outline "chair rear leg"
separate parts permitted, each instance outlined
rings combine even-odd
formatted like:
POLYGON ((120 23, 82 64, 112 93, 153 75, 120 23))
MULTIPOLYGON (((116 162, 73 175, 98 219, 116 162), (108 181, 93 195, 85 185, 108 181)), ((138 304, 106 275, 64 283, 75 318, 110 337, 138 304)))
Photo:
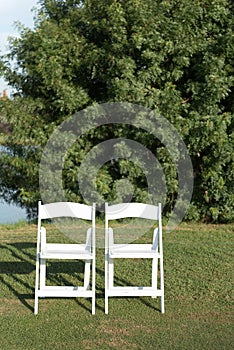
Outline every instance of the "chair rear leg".
MULTIPOLYGON (((156 291, 157 290, 157 286, 158 272, 158 258, 153 258, 152 261, 152 289, 153 287, 156 291)), ((158 296, 153 295, 152 298, 156 298, 158 296)))
POLYGON ((86 260, 85 262, 84 277, 84 287, 87 291, 89 289, 90 279, 90 260, 86 260))
POLYGON ((95 312, 95 301, 96 303, 95 296, 96 291, 95 288, 96 279, 95 274, 96 270, 95 261, 95 257, 92 262, 92 313, 94 316, 95 312))

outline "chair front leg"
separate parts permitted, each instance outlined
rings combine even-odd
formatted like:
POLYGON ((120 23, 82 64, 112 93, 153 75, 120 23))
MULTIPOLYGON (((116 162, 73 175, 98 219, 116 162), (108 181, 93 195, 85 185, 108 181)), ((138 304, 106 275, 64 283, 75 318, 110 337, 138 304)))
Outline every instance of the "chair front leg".
POLYGON ((37 315, 38 313, 38 295, 39 279, 39 253, 37 253, 36 260, 36 270, 35 287, 35 293, 34 310, 34 314, 37 315))
POLYGON ((105 314, 108 314, 108 298, 109 282, 109 276, 108 259, 108 253, 106 250, 105 257, 105 314))
POLYGON ((113 258, 109 258, 109 265, 108 263, 109 269, 109 274, 108 283, 109 281, 108 288, 110 289, 114 287, 114 260, 113 258))
POLYGON ((40 262, 40 288, 41 290, 45 287, 46 283, 46 259, 41 259, 40 262))
POLYGON ((163 261, 163 257, 161 257, 160 260, 160 281, 161 297, 161 313, 165 313, 164 300, 164 276, 163 261))

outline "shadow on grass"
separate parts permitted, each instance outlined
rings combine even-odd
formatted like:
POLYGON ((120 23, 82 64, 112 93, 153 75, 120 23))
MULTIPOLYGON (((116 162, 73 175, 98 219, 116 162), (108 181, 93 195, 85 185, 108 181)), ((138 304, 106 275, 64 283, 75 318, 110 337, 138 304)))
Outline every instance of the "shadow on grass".
MULTIPOLYGON (((36 244, 29 242, 17 242, 15 243, 1 244, 0 248, 2 261, 0 261, 0 284, 4 285, 26 308, 33 312, 34 310, 32 303, 34 299, 35 275, 35 266, 36 244)), ((52 285, 82 285, 84 282, 84 262, 80 260, 74 261, 53 261, 49 260, 47 266, 47 284, 52 285)), ((104 283, 105 270, 96 266, 96 275, 97 279, 96 288, 96 308, 104 312, 104 303, 99 301, 104 301, 105 292, 104 283)), ((91 299, 76 298, 75 301, 79 306, 88 311, 91 312, 91 299), (87 300, 89 301, 90 307, 87 306, 87 300)), ((159 308, 155 307, 155 299, 152 299, 152 303, 144 297, 137 297, 137 299, 150 308, 160 311, 159 308)), ((123 285, 129 285, 129 281, 125 280, 122 276, 115 276, 116 283, 123 285)), ((102 260, 101 255, 97 259, 102 260)), ((136 299, 135 297, 131 297, 128 299, 136 299)))
POLYGON ((30 249, 35 249, 35 244, 27 242, 18 242, 20 243, 8 244, 4 244, 0 245, 0 250, 4 253, 0 255, 3 257, 4 261, 0 261, 0 280, 1 284, 5 285, 12 294, 26 307, 33 312, 33 308, 27 300, 32 300, 34 296, 34 290, 33 286, 30 282, 26 276, 30 276, 34 272, 35 268, 33 258, 33 254, 30 253, 30 249))
MULTIPOLYGON (((35 280, 35 266, 36 246, 34 243, 26 242, 15 242, 17 243, 0 244, 1 257, 0 264, 0 291, 1 289, 1 285, 6 287, 23 305, 31 311, 34 312, 33 306, 31 305, 34 300, 35 280)), ((80 260, 74 261, 56 261, 48 260, 47 267, 47 284, 52 285, 82 285, 84 282, 84 262, 80 260)), ((87 306, 88 305, 82 302, 81 298, 75 298, 76 303, 86 310, 91 311, 87 306)), ((103 298, 104 292, 101 287, 96 286, 96 298, 103 298)), ((96 268, 96 274, 100 274, 103 278, 105 272, 100 269, 96 268)))

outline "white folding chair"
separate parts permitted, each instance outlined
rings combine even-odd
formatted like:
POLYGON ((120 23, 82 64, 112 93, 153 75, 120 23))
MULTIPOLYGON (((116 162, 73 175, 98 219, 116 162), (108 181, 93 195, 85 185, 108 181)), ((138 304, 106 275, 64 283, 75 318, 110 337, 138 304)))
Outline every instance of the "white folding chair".
POLYGON ((38 314, 38 298, 51 297, 81 297, 92 298, 92 314, 95 314, 95 203, 91 206, 76 203, 66 202, 59 202, 42 205, 39 201, 38 212, 38 230, 37 241, 36 264, 35 298, 34 314, 38 314), (41 225, 43 219, 59 218, 60 217, 69 217, 91 221, 91 226, 84 235, 84 244, 47 243, 46 238, 46 229, 41 225), (46 285, 46 263, 47 259, 77 259, 85 261, 84 274, 84 286, 50 286, 46 285), (90 270, 91 260, 92 262, 92 288, 89 287, 90 281, 90 270))
MULTIPOLYGON (((161 312, 164 313, 164 283, 163 260, 162 232, 161 213, 161 203, 157 206, 139 203, 125 203, 109 206, 107 202, 105 205, 105 313, 108 314, 108 298, 116 296, 124 296, 128 297, 133 296, 150 296, 154 298, 158 296, 161 297, 161 312), (117 220, 124 218, 139 218, 150 219, 158 222, 157 228, 154 229, 153 235, 152 244, 133 244, 135 243, 117 244, 114 241, 114 234, 113 229, 109 227, 109 220, 117 220), (119 259, 121 258, 133 258, 152 259, 152 269, 151 286, 114 286, 114 259, 119 259), (158 259, 160 262, 160 288, 158 288, 158 259)), ((146 272, 142 271, 143 275, 146 272)))

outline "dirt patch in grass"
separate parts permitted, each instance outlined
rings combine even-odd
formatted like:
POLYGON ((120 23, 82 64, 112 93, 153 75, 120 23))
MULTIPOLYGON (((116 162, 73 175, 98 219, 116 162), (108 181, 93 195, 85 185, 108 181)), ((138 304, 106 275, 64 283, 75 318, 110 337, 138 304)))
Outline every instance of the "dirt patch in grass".
POLYGON ((137 335, 140 331, 144 333, 152 333, 154 329, 150 329, 148 325, 147 326, 142 324, 136 324, 136 322, 131 320, 127 321, 122 319, 113 319, 109 320, 103 320, 97 329, 98 334, 103 334, 105 340, 101 340, 99 343, 101 349, 104 346, 115 349, 139 349, 139 347, 134 340, 137 335))
POLYGON ((219 310, 221 311, 200 312, 192 313, 186 317, 187 319, 205 321, 206 319, 209 323, 210 322, 217 324, 222 324, 225 320, 225 323, 233 324, 233 312, 231 311, 225 311, 219 310))
POLYGON ((29 310, 22 302, 22 300, 15 298, 0 298, 0 315, 4 315, 4 316, 12 314, 22 315, 26 314, 29 310))

